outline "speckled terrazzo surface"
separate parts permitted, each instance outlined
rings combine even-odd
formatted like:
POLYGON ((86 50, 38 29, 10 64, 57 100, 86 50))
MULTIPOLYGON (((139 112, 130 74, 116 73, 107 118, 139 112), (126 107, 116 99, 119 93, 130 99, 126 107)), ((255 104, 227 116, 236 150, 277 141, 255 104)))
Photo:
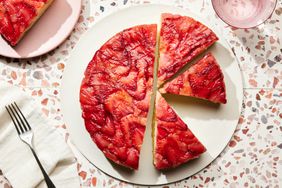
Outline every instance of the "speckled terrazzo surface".
MULTIPOLYGON (((76 150, 72 145, 61 115, 60 108, 59 90, 63 71, 68 57, 79 38, 90 27, 106 15, 121 8, 137 4, 150 3, 162 3, 184 8, 201 15, 214 22, 222 31, 237 57, 244 80, 244 99, 243 108, 237 129, 229 145, 219 157, 210 165, 199 173, 185 180, 171 185, 161 186, 166 188, 179 187, 272 187, 277 188, 282 186, 282 66, 282 0, 279 0, 275 11, 271 18, 264 24, 252 29, 244 30, 230 28, 217 18, 212 8, 210 1, 204 0, 180 0, 170 1, 152 0, 148 1, 128 0, 83 0, 83 9, 79 21, 70 37, 57 49, 43 56, 27 60, 14 60, 0 57, 0 81, 5 81, 22 88, 35 99, 40 100, 42 107, 42 112, 52 119, 56 128, 62 135, 73 150, 78 161, 78 173, 83 187, 141 187, 120 182, 105 175, 87 162, 76 150)), ((0 187, 8 188, 10 186, 4 175, 0 175, 0 187)))

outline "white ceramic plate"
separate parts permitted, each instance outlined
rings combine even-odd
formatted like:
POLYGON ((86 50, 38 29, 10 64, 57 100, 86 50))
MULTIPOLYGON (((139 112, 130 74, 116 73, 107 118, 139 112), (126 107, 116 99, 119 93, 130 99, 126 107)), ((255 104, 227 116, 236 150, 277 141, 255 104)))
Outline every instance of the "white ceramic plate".
POLYGON ((62 110, 66 124, 70 133, 71 139, 81 153, 93 164, 102 171, 111 176, 127 182, 145 185, 159 185, 174 182, 188 177, 196 173, 204 168, 216 158, 223 150, 231 138, 237 125, 241 109, 241 104, 243 96, 243 90, 241 74, 236 60, 231 50, 220 33, 208 22, 194 15, 186 10, 180 9, 174 7, 161 5, 142 5, 120 10, 113 14, 104 18, 90 29, 81 39, 72 53, 67 64, 63 77, 61 92, 62 110), (83 78, 83 74, 88 64, 97 50, 109 39, 117 33, 126 28, 141 24, 159 23, 161 13, 165 12, 174 13, 191 16, 205 24, 214 30, 221 39, 209 50, 214 54, 222 69, 225 77, 228 103, 225 105, 216 105, 200 100, 195 100, 188 97, 172 96, 165 97, 183 119, 198 138, 207 148, 207 152, 197 159, 187 163, 178 168, 164 172, 157 171, 152 164, 152 151, 150 123, 148 123, 140 158, 139 171, 130 171, 112 163, 105 158, 103 154, 92 141, 84 126, 84 122, 81 116, 81 112, 79 100, 79 95, 80 85, 83 78))
POLYGON ((69 35, 73 29, 78 19, 81 9, 81 0, 55 0, 51 6, 47 10, 44 14, 38 21, 30 30, 18 44, 15 48, 11 46, 0 36, 0 55, 13 58, 29 58, 41 55, 46 53, 52 50, 62 43, 69 35))

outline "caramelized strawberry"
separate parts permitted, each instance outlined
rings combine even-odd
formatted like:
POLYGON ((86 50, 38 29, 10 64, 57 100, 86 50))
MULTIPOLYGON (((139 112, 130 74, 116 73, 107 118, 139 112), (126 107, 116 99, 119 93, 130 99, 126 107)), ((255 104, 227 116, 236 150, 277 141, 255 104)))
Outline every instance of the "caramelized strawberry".
POLYGON ((140 150, 143 140, 151 96, 152 91, 153 75, 154 59, 156 40, 156 25, 142 25, 127 29, 117 34, 104 44, 96 53, 86 69, 84 78, 81 85, 80 98, 81 107, 83 112, 82 115, 85 120, 85 126, 93 140, 105 155, 107 157, 118 164, 134 169, 138 168, 140 150))
POLYGON ((101 134, 97 133, 96 132, 93 136, 93 138, 95 141, 97 145, 100 149, 106 148, 108 147, 110 143, 108 139, 104 138, 106 137, 101 134))
POLYGON ((134 146, 138 149, 140 149, 143 142, 143 135, 145 131, 145 127, 144 126, 140 124, 139 126, 137 123, 135 130, 134 128, 134 132, 132 134, 134 146))
POLYGON ((138 169, 139 161, 139 153, 141 152, 133 148, 130 148, 127 153, 127 158, 126 162, 128 165, 129 166, 133 168, 134 169, 138 169))
POLYGON ((109 95, 105 101, 105 107, 108 112, 112 114, 114 118, 119 119, 120 119, 123 117, 133 113, 134 109, 135 108, 131 105, 133 101, 132 97, 131 97, 123 90, 124 91, 119 91, 109 95))
POLYGON ((117 147, 114 148, 116 148, 117 156, 119 160, 124 161, 126 160, 128 156, 127 153, 127 148, 126 147, 122 147, 117 149, 117 147))
POLYGON ((157 130, 155 135, 154 152, 154 164, 157 169, 164 169, 176 167, 190 160, 198 157, 207 150, 205 148, 189 129, 187 126, 180 118, 159 93, 157 93, 155 108, 155 125, 157 130), (172 118, 163 118, 165 117, 174 117, 172 118))
POLYGON ((218 39, 214 32, 207 27, 201 23, 189 17, 165 13, 162 16, 162 23, 160 35, 160 45, 159 47, 160 53, 158 73, 158 84, 159 86, 174 75, 177 72, 186 64, 192 60, 196 56, 201 53, 214 43, 218 39))
POLYGON ((166 83, 163 88, 160 89, 161 93, 168 93, 182 95, 195 97, 203 99, 208 100, 215 103, 221 103, 225 104, 227 102, 226 97, 226 92, 225 88, 224 77, 219 65, 213 55, 209 53, 200 60, 186 71, 182 74, 170 82, 166 83))

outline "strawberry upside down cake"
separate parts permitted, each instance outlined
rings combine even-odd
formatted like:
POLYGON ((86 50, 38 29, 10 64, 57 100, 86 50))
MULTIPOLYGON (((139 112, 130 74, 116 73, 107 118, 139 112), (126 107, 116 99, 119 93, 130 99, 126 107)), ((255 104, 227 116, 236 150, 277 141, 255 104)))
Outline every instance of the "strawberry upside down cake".
POLYGON ((86 128, 92 139, 107 158, 120 165, 133 169, 138 169, 140 152, 148 118, 149 108, 154 109, 153 143, 154 144, 153 159, 155 167, 160 170, 176 167, 192 159, 199 157, 206 149, 182 120, 157 91, 155 105, 150 106, 152 93, 158 88, 153 88, 153 80, 158 78, 158 86, 166 85, 160 89, 163 93, 186 94, 193 97, 198 97, 222 103, 226 103, 223 76, 219 67, 212 55, 208 55, 180 78, 166 84, 167 80, 179 71, 184 66, 218 40, 213 31, 199 22, 189 17, 164 13, 162 19, 159 47, 157 45, 157 24, 135 26, 124 30, 112 37, 97 51, 86 69, 80 92, 80 101, 86 128), (160 54, 157 78, 154 78, 154 63, 157 67, 155 54, 160 54), (210 85, 205 92, 201 89, 204 84, 210 85), (157 48, 160 53, 154 53, 157 48), (209 76, 215 76, 214 80, 209 76), (222 98, 213 97, 218 95, 222 98), (188 74, 189 79, 185 80, 188 74))

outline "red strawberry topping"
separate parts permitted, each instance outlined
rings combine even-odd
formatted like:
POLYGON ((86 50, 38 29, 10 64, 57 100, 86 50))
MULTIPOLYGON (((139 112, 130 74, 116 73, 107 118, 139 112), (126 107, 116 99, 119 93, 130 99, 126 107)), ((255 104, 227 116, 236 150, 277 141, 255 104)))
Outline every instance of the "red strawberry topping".
POLYGON ((163 88, 159 89, 161 93, 167 93, 176 94, 195 97, 205 99, 215 103, 221 103, 225 104, 227 102, 226 97, 224 78, 223 74, 217 62, 213 55, 209 53, 200 60, 195 64, 191 66, 188 70, 170 82, 166 83, 163 88))
POLYGON ((201 23, 189 17, 165 13, 162 16, 162 24, 160 36, 160 55, 158 73, 158 85, 160 86, 162 83, 170 78, 195 57, 201 53, 218 40, 218 39, 214 32, 210 29, 201 23))
POLYGON ((156 128, 155 141, 154 160, 154 164, 157 169, 164 169, 176 167, 188 161, 198 157, 207 150, 205 148, 189 129, 185 123, 181 119, 169 105, 161 95, 157 93, 155 108, 156 109, 155 120, 155 124, 156 128))
POLYGON ((27 30, 37 17, 39 13, 44 7, 49 0, 0 0, 0 34, 13 46, 15 46, 18 42, 22 36, 27 30))
POLYGON ((156 25, 141 25, 124 30, 117 34, 108 41, 98 50, 86 69, 84 78, 81 86, 80 99, 84 119, 86 128, 93 140, 102 151, 106 157, 119 164, 134 169, 138 169, 139 155, 143 140, 151 96, 152 91, 153 75, 154 57, 156 41, 156 25))

